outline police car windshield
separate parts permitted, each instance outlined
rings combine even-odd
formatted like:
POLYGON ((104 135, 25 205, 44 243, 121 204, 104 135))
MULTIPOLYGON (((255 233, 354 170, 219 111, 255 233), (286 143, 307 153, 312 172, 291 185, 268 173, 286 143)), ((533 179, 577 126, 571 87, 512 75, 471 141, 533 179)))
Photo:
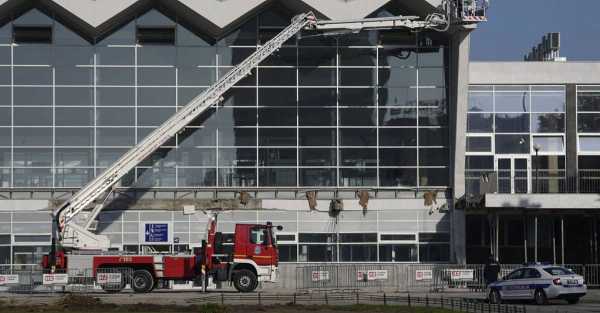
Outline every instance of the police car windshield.
POLYGON ((571 271, 565 268, 557 267, 547 267, 549 268, 544 268, 544 271, 554 276, 567 275, 571 275, 576 274, 571 271))

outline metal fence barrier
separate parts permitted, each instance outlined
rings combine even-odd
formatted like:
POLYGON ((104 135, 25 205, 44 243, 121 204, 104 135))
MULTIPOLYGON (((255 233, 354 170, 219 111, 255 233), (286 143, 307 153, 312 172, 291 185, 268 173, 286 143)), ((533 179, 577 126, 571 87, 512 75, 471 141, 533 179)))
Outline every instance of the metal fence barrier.
MULTIPOLYGON (((327 291, 332 289, 351 290, 373 289, 378 290, 405 291, 423 291, 427 292, 446 291, 472 291, 485 292, 487 286, 484 276, 484 264, 469 264, 465 265, 449 264, 384 264, 380 265, 372 264, 325 264, 323 265, 305 265, 296 267, 296 290, 303 290, 327 291)), ((578 264, 564 265, 564 266, 583 276, 589 288, 600 288, 600 264, 584 265, 578 264)), ((501 264, 499 279, 505 276, 524 265, 519 264, 501 264)))

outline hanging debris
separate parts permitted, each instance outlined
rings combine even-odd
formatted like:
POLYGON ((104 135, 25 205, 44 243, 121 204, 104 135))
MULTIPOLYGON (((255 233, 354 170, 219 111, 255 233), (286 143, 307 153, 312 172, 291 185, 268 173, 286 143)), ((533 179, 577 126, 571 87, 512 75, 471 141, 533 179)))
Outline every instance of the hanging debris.
POLYGON ((363 211, 363 216, 367 214, 366 213, 367 211, 369 198, 370 196, 368 191, 359 191, 357 192, 357 196, 359 199, 359 205, 362 207, 363 211))
POLYGON ((333 199, 335 200, 331 200, 329 208, 329 216, 337 219, 337 218, 342 210, 343 212, 343 201, 339 199, 333 199))
POLYGON ((308 200, 308 205, 311 211, 313 211, 317 209, 317 192, 315 191, 307 191, 306 194, 307 202, 308 200))
POLYGON ((434 205, 435 203, 437 206, 437 191, 428 191, 423 194, 424 199, 424 204, 426 207, 430 207, 434 205))
POLYGON ((239 195, 239 199, 241 204, 243 205, 247 205, 251 197, 249 193, 244 191, 241 191, 239 195))

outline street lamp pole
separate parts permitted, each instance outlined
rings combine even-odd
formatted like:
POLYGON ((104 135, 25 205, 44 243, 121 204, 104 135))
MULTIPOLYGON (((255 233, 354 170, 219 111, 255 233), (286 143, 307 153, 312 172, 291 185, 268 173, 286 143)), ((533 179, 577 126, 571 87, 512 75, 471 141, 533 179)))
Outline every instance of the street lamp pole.
POLYGON ((534 144, 533 148, 535 151, 535 167, 536 171, 535 184, 535 193, 539 193, 539 180, 538 182, 539 176, 539 151, 541 148, 541 146, 537 144, 534 144))

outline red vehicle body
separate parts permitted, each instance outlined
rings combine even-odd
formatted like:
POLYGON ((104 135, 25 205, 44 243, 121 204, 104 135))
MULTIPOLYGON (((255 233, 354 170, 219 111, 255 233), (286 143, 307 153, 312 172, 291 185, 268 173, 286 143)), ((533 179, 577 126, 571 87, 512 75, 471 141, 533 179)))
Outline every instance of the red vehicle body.
POLYGON ((238 291, 245 292, 253 291, 257 287, 259 282, 276 282, 278 274, 278 252, 274 238, 273 226, 270 222, 265 225, 255 224, 237 224, 232 238, 226 241, 224 235, 216 231, 216 218, 210 218, 207 236, 200 249, 196 249, 195 254, 181 255, 142 255, 120 254, 110 255, 89 253, 85 254, 68 254, 63 251, 58 251, 55 256, 47 255, 43 257, 42 266, 52 272, 67 272, 87 270, 91 270, 93 277, 97 279, 98 273, 120 273, 122 283, 110 288, 110 291, 121 291, 128 283, 135 292, 150 292, 161 281, 202 281, 202 285, 206 288, 210 280, 220 286, 224 282, 230 282, 238 291), (54 267, 50 264, 54 257, 54 267))

